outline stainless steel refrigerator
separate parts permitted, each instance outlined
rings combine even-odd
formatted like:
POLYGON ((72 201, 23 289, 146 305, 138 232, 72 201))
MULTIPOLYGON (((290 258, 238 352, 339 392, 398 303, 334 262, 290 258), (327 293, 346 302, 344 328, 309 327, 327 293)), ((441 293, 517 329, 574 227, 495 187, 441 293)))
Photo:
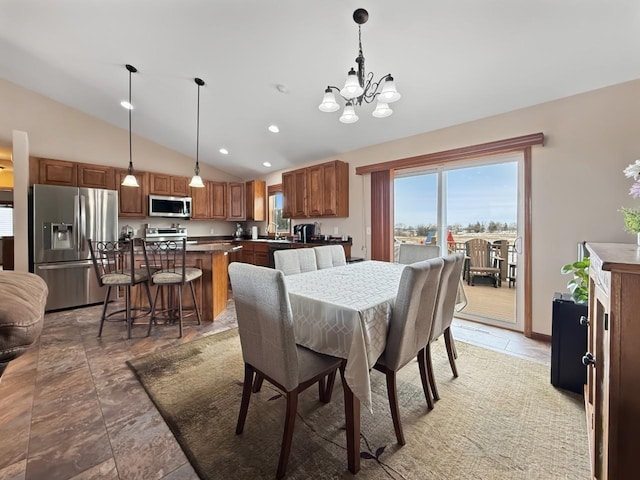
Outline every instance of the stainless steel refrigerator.
POLYGON ((60 309, 102 302, 106 291, 99 287, 93 267, 87 240, 118 240, 118 209, 117 192, 112 190, 46 185, 34 185, 31 194, 30 228, 31 232, 30 255, 32 271, 44 279, 50 289, 45 310, 60 309))

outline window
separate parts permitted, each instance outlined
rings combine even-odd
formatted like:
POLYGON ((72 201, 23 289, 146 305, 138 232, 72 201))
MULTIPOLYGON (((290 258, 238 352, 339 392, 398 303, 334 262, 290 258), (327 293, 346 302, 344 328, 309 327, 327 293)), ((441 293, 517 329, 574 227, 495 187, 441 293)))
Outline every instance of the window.
POLYGON ((13 236, 13 206, 0 204, 0 237, 7 236, 13 236))
POLYGON ((269 204, 268 209, 268 229, 270 233, 286 234, 290 234, 290 219, 282 217, 283 203, 283 199, 282 184, 272 185, 268 187, 268 200, 269 204), (272 223, 276 225, 277 230, 274 230, 272 223))

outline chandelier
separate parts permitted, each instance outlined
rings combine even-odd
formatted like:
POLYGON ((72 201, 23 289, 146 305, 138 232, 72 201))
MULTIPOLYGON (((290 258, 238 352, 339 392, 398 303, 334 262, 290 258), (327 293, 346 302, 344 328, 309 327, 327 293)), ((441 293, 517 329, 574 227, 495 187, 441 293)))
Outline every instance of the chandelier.
POLYGON ((377 82, 373 81, 374 76, 373 72, 365 73, 365 59, 363 55, 361 36, 361 25, 368 21, 368 12, 361 8, 354 11, 353 18, 358 25, 359 47, 359 54, 355 60, 357 64, 357 73, 353 67, 349 71, 343 89, 331 85, 326 88, 322 102, 318 107, 321 112, 336 112, 340 107, 334 94, 334 90, 338 92, 346 102, 342 116, 338 119, 343 123, 355 123, 359 118, 355 112, 354 105, 360 106, 362 102, 371 103, 377 99, 376 107, 372 114, 375 118, 382 118, 390 116, 393 112, 388 104, 399 100, 401 96, 396 89, 394 80, 391 74, 384 75, 377 82))
POLYGON ((131 102, 131 79, 132 73, 136 73, 137 69, 133 65, 126 64, 125 66, 129 73, 129 93, 128 102, 121 102, 121 105, 128 110, 129 126, 129 159, 128 172, 121 184, 123 186, 140 187, 134 174, 132 158, 132 115, 133 105, 131 102))
POLYGON ((199 128, 200 106, 200 87, 206 84, 202 79, 196 77, 194 80, 197 86, 197 122, 196 145, 196 159, 194 171, 194 175, 191 180, 189 184, 190 187, 200 188, 204 188, 205 186, 200 176, 199 159, 199 128))

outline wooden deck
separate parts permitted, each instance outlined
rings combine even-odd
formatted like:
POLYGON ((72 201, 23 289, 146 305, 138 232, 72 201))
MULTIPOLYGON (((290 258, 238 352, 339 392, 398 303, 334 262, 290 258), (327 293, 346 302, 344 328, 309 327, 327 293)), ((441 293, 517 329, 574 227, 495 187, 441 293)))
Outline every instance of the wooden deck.
POLYGON ((503 281, 501 287, 496 288, 489 284, 485 285, 478 284, 471 286, 464 281, 463 283, 464 289, 468 302, 466 307, 457 316, 465 319, 468 314, 470 319, 482 320, 482 318, 489 318, 516 324, 516 308, 515 288, 508 288, 508 282, 503 281))

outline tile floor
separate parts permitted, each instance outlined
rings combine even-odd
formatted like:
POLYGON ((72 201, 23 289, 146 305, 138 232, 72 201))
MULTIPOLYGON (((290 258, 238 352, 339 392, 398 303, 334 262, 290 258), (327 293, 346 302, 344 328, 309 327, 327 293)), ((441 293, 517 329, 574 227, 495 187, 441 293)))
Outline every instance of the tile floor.
MULTIPOLYGON (((125 363, 129 359, 154 351, 167 348, 234 327, 235 315, 232 300, 228 309, 216 322, 192 327, 185 320, 185 333, 183 339, 177 339, 177 326, 160 326, 154 329, 150 338, 145 337, 146 326, 134 326, 133 340, 126 341, 126 332, 121 324, 106 323, 101 340, 96 337, 101 306, 96 306, 47 314, 39 344, 9 365, 0 383, 0 479, 13 480, 148 479, 181 480, 198 478, 163 420, 125 363)), ((550 345, 545 342, 527 339, 518 333, 456 319, 453 326, 454 338, 546 364, 550 362, 550 345)))

